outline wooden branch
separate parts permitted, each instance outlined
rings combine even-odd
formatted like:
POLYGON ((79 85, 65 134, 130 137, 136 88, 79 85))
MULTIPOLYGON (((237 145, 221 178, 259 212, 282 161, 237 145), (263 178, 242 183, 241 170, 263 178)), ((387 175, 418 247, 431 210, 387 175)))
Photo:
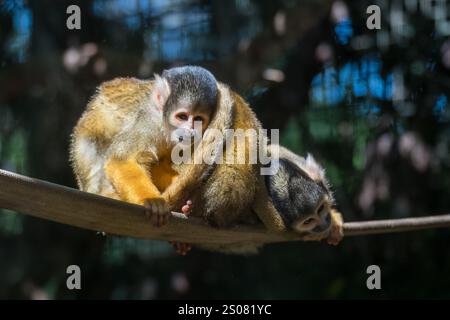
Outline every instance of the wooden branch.
MULTIPOLYGON (((218 229, 210 227, 200 219, 192 217, 188 219, 180 213, 174 213, 167 225, 159 228, 154 227, 145 216, 143 207, 96 195, 2 170, 0 170, 0 207, 30 215, 39 218, 95 231, 103 231, 110 235, 116 235, 148 239, 210 244, 253 243, 266 243, 298 240, 302 237, 292 231, 281 234, 270 233, 262 227, 252 226, 239 226, 228 229, 218 229)), ((344 223, 344 230, 345 236, 379 233, 407 231, 427 228, 446 227, 450 226, 450 215, 442 215, 417 218, 344 223)))
POLYGON ((356 236, 374 234, 394 233, 427 229, 434 228, 439 228, 450 227, 450 214, 442 214, 440 215, 434 215, 412 218, 392 219, 357 222, 350 222, 344 223, 344 236, 356 236))

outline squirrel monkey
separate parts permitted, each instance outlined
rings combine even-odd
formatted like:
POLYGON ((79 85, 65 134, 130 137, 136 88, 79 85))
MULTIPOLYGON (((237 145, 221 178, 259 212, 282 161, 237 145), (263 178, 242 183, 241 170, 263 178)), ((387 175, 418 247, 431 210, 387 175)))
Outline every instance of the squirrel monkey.
MULTIPOLYGON (((336 245, 343 239, 343 222, 341 214, 334 207, 334 199, 323 169, 310 154, 306 159, 295 154, 282 146, 274 145, 269 145, 269 152, 273 153, 273 148, 278 148, 278 158, 271 161, 279 161, 279 166, 274 175, 260 176, 258 191, 252 206, 252 212, 264 225, 267 229, 273 232, 284 232, 290 230, 298 233, 302 240, 309 241, 327 240, 329 244, 336 245)), ((256 243, 252 244, 212 245, 201 245, 206 249, 234 254, 252 254, 257 253, 262 244, 256 243)))
POLYGON ((71 146, 71 158, 78 184, 81 190, 145 206, 146 212, 156 226, 164 225, 170 215, 170 207, 162 193, 169 185, 173 184, 178 175, 171 162, 171 152, 174 145, 188 137, 202 134, 211 121, 217 109, 218 89, 216 80, 210 72, 200 67, 187 66, 165 70, 161 76, 156 75, 154 80, 145 81, 132 78, 118 78, 100 85, 74 129, 71 146), (194 128, 194 122, 202 124, 194 128))
POLYGON ((279 169, 275 174, 262 177, 265 188, 260 188, 259 201, 255 202, 253 209, 269 230, 276 232, 281 232, 287 230, 292 230, 302 235, 304 240, 319 240, 326 239, 329 244, 337 245, 343 239, 343 222, 341 214, 334 207, 334 199, 323 169, 310 154, 305 158, 301 157, 281 146, 270 145, 269 150, 275 147, 279 148, 279 169))

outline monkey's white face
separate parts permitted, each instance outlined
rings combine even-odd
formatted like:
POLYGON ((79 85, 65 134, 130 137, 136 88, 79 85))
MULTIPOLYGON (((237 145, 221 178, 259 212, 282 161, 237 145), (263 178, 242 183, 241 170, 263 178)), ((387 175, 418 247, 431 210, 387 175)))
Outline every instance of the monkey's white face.
POLYGON ((330 216, 331 209, 331 205, 329 200, 326 196, 319 204, 315 210, 315 212, 299 219, 293 223, 292 228, 298 232, 305 233, 303 232, 312 233, 316 233, 318 234, 328 232, 331 226, 331 214, 330 216))
POLYGON ((168 123, 169 121, 170 138, 171 142, 175 144, 180 143, 187 145, 191 145, 195 140, 201 138, 204 130, 209 124, 209 115, 203 112, 192 112, 187 109, 179 109, 169 115, 168 123))

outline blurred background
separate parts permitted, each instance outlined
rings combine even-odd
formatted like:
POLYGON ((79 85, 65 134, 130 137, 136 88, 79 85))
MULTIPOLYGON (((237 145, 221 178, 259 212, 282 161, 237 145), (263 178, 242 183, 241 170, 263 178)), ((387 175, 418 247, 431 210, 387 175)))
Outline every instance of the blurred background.
MULTIPOLYGON (((0 4, 0 168, 73 187, 77 186, 68 161, 68 145, 71 131, 89 98, 101 82, 119 76, 147 78, 171 66, 193 64, 204 66, 248 100, 266 128, 280 128, 282 144, 303 155, 310 152, 325 166, 340 210, 347 221, 408 217, 450 212, 450 4, 445 1, 397 1, 191 0, 116 0, 50 1, 2 0, 0 4), (368 30, 366 9, 371 3, 381 6, 381 30, 368 30), (81 30, 68 30, 66 7, 77 4, 81 10, 81 30)), ((287 243, 268 245, 259 256, 246 257, 222 255, 194 249, 187 257, 178 257, 166 242, 106 237, 88 231, 41 220, 0 209, 0 298, 57 299, 253 298, 257 299, 344 298, 450 298, 450 231, 445 229, 409 233, 347 238, 336 248, 322 243, 287 243), (78 264, 82 271, 82 290, 69 291, 66 287, 66 266, 78 264), (381 267, 381 290, 368 290, 366 268, 373 263, 381 267)))

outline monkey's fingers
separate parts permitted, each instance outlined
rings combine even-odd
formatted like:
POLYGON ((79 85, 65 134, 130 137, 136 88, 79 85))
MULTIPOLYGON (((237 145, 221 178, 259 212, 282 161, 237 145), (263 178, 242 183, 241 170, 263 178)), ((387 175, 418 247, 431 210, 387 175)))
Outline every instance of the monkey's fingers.
POLYGON ((171 215, 171 213, 168 205, 164 200, 160 205, 158 217, 158 225, 161 226, 166 225, 171 215))
POLYGON ((159 222, 160 208, 159 203, 155 202, 151 202, 149 205, 150 209, 151 220, 153 224, 153 225, 158 227, 160 226, 159 222))
POLYGON ((161 198, 156 198, 150 199, 145 200, 144 205, 146 209, 146 216, 148 216, 154 226, 158 227, 162 226, 167 223, 170 216, 170 212, 169 207, 165 200, 161 198))

